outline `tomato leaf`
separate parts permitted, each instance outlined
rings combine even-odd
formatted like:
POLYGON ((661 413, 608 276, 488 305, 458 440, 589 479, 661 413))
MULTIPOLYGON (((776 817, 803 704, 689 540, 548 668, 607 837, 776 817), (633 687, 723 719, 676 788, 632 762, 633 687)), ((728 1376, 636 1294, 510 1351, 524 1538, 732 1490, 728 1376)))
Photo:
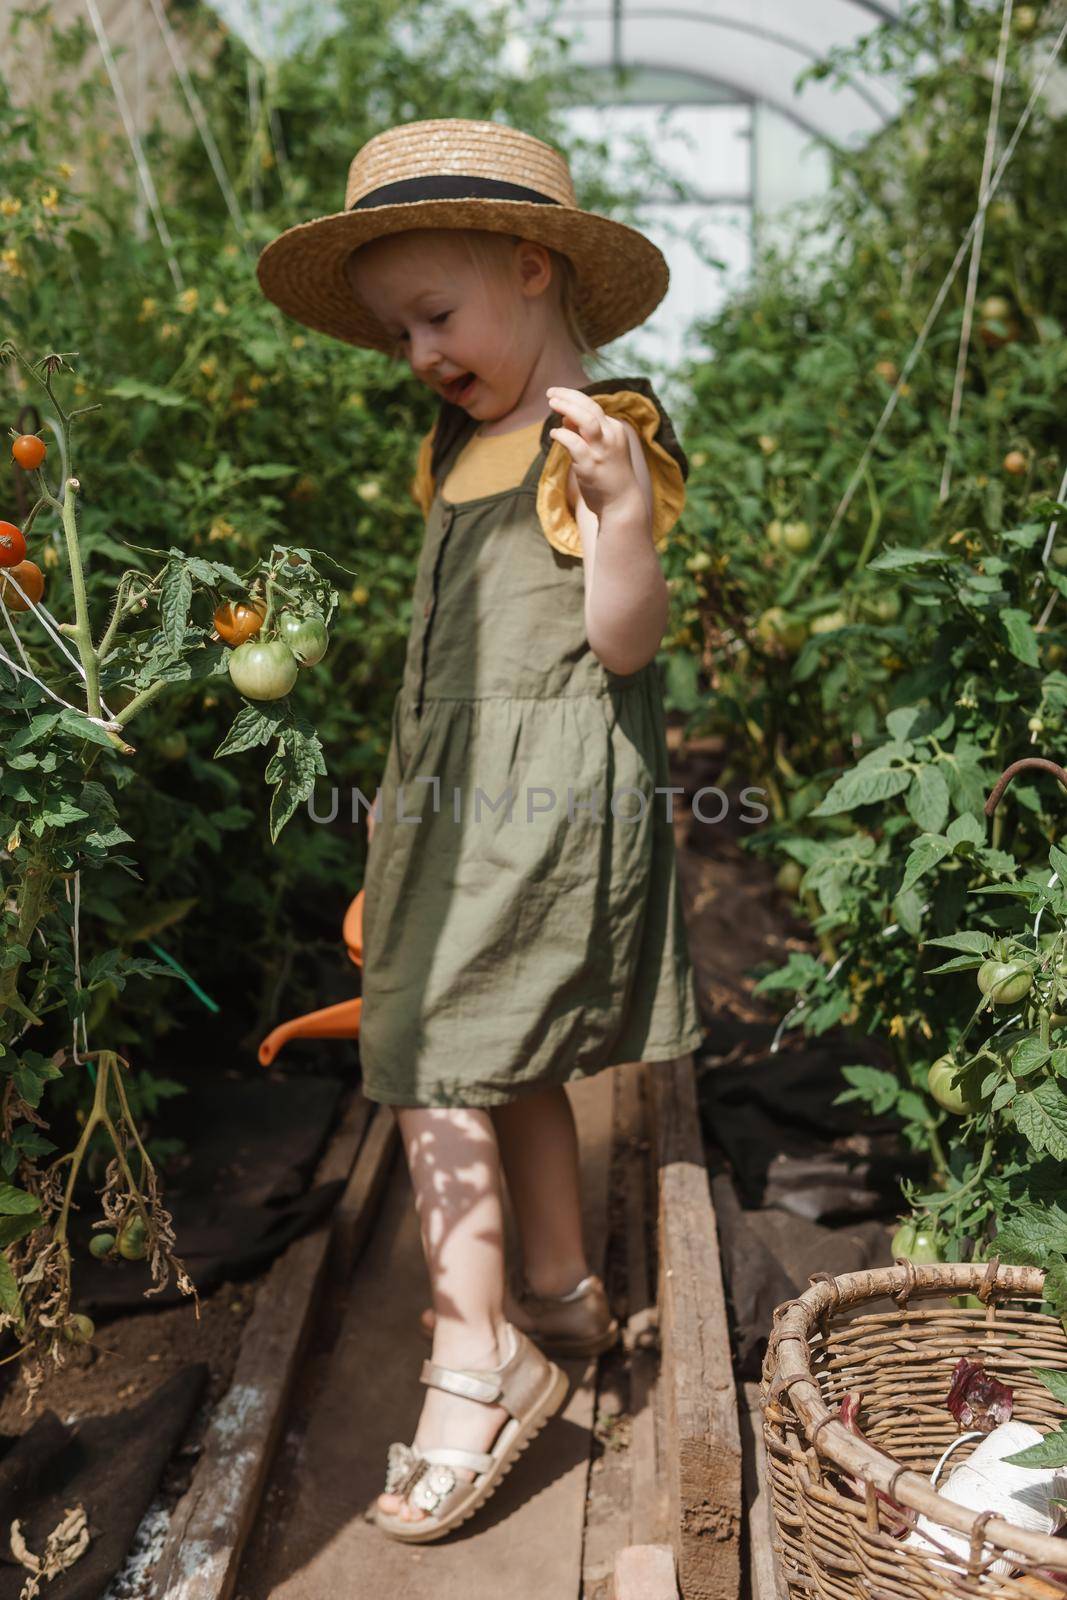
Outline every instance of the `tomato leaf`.
POLYGON ((947 839, 931 834, 925 834, 912 843, 907 865, 898 895, 908 892, 922 877, 951 853, 952 847, 947 839))
POLYGON ((912 783, 912 773, 908 768, 887 766, 877 766, 865 769, 859 766, 844 775, 836 781, 823 801, 809 814, 814 817, 835 815, 900 794, 912 783))
POLYGON ((1031 1375, 1046 1387, 1056 1400, 1067 1407, 1067 1372, 1054 1369, 1034 1369, 1031 1375))
POLYGON ((183 646, 192 596, 192 577, 183 562, 172 561, 168 566, 163 582, 160 603, 160 610, 164 636, 171 651, 179 652, 183 646))
POLYGON ((246 703, 238 713, 226 736, 214 752, 216 758, 224 755, 237 753, 266 744, 279 730, 280 724, 284 721, 285 713, 277 703, 265 703, 261 706, 246 703))
POLYGON ((1016 1078, 1026 1076, 1042 1067, 1050 1058, 1052 1052, 1042 1045, 1039 1038, 1031 1035, 1020 1042, 1012 1056, 1011 1067, 1016 1078))
POLYGON ((1031 1468, 1054 1468, 1067 1465, 1067 1426, 1062 1426, 1057 1430, 1051 1432, 1040 1442, 1004 1458, 1010 1464, 1031 1468))
POLYGON ((121 399, 148 401, 157 406, 166 409, 186 407, 193 403, 190 398, 174 390, 161 388, 155 385, 129 377, 120 380, 104 392, 121 399))
POLYGON ((1046 1151, 1058 1160, 1067 1160, 1067 1098, 1058 1082, 1047 1079, 1034 1090, 1016 1097, 1013 1108, 1013 1116, 1018 1129, 1037 1151, 1046 1151))
POLYGON ((313 791, 316 776, 328 775, 320 740, 311 725, 301 718, 282 730, 278 746, 267 766, 265 774, 267 782, 275 785, 270 811, 270 835, 273 843, 298 805, 307 799, 313 791))
POLYGON ((0 1310, 18 1323, 22 1322, 22 1306, 14 1273, 6 1257, 0 1252, 0 1310))
POLYGON ((1037 667, 1039 663, 1037 637, 1027 612, 1013 608, 1004 608, 998 613, 1008 639, 1009 647, 1017 659, 1030 666, 1037 667))
POLYGON ((34 1196, 22 1190, 7 1184, 0 1184, 0 1215, 25 1215, 38 1212, 38 1201, 34 1196))
POLYGON ((950 799, 947 781, 938 766, 927 764, 918 767, 905 799, 906 808, 915 823, 926 832, 939 834, 946 824, 950 799))
POLYGON ((42 1222, 40 1211, 36 1208, 31 1214, 0 1217, 0 1250, 33 1232, 42 1222))

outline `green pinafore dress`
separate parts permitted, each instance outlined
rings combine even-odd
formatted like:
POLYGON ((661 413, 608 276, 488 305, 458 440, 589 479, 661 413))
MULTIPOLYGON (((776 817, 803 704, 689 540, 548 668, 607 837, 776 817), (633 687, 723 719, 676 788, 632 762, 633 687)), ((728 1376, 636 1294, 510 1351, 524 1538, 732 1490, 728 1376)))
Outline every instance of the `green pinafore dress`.
MULTIPOLYGON (((538 483, 558 417, 546 416, 538 453, 518 487, 453 504, 435 490, 417 570, 403 680, 394 702, 390 742, 365 878, 360 1054, 365 1094, 374 1101, 405 1107, 489 1107, 623 1062, 668 1060, 697 1048, 703 1040, 677 882, 671 809, 670 785, 660 684, 655 661, 628 676, 611 672, 594 655, 584 633, 584 561, 552 548, 535 512, 538 483)), ((446 404, 435 432, 434 481, 439 486, 478 424, 446 404)))

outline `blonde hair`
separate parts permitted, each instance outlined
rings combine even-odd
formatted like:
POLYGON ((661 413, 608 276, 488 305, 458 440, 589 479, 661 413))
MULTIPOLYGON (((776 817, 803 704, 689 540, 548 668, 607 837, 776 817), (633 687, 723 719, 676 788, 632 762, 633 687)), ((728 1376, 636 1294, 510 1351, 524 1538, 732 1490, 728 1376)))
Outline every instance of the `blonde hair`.
MULTIPOLYGON (((567 335, 580 357, 587 361, 600 364, 603 360, 588 339, 577 306, 577 274, 573 263, 566 255, 545 245, 552 266, 556 309, 567 335)), ((494 230, 462 228, 445 230, 462 242, 483 283, 498 286, 504 281, 506 267, 512 248, 523 239, 521 235, 500 233, 494 230)), ((347 259, 345 265, 346 275, 355 291, 351 270, 360 252, 357 248, 347 259)), ((391 353, 391 360, 402 360, 399 342, 391 353)))

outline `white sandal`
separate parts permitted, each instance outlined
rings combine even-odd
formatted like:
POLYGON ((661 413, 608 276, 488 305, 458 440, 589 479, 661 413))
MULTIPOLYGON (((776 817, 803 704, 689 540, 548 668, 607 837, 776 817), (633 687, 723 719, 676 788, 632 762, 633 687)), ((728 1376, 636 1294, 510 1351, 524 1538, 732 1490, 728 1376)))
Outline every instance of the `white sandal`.
POLYGON ((385 1493, 401 1495, 426 1515, 413 1521, 376 1509, 374 1519, 381 1531, 403 1542, 424 1543, 443 1537, 475 1513, 495 1491, 522 1451, 563 1403, 568 1385, 567 1376, 541 1353, 520 1330, 506 1324, 513 1351, 497 1369, 452 1369, 425 1360, 420 1376, 422 1383, 489 1405, 500 1405, 509 1413, 488 1453, 443 1446, 424 1449, 397 1443, 389 1446, 385 1493), (454 1468, 464 1468, 476 1474, 472 1482, 458 1479, 454 1468))

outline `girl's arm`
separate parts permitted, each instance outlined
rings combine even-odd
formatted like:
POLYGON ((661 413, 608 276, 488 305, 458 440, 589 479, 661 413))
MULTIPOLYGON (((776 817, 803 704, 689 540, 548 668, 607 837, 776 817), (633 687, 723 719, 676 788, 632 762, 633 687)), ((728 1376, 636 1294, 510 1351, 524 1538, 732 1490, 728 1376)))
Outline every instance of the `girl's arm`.
POLYGON ((569 451, 568 498, 581 537, 584 561, 586 633, 593 652, 610 671, 620 674, 634 673, 654 658, 669 621, 669 594, 652 538, 652 487, 640 439, 634 427, 623 419, 608 416, 593 398, 570 388, 548 388, 548 403, 563 415, 565 425, 549 431, 569 451))

